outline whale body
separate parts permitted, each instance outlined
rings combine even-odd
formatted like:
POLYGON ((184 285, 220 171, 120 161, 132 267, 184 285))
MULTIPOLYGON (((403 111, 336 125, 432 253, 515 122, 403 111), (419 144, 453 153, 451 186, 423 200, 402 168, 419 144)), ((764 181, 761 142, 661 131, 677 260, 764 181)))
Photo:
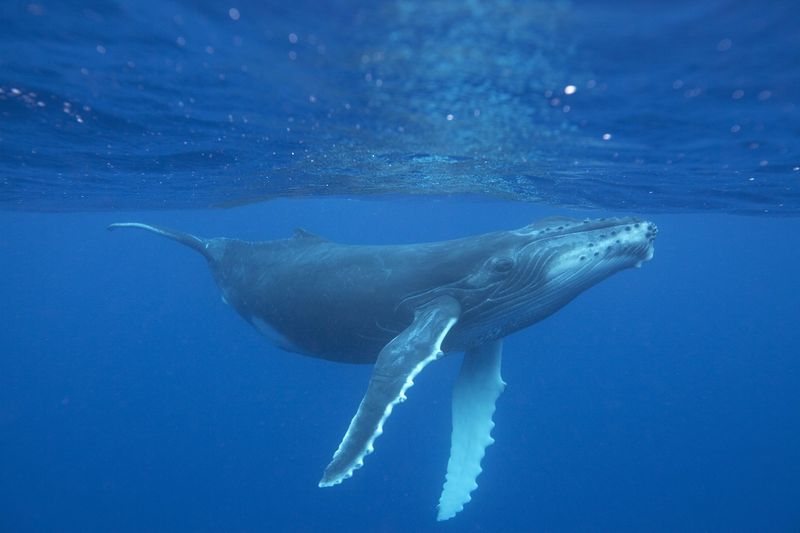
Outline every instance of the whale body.
POLYGON ((365 394, 319 484, 323 488, 341 483, 360 468, 396 404, 404 400, 415 376, 430 363, 445 354, 464 352, 462 365, 453 391, 451 450, 446 479, 438 505, 438 520, 453 518, 472 497, 486 447, 495 441, 490 437, 496 400, 505 387, 500 372, 503 338, 548 317, 585 290, 613 274, 652 259, 657 228, 653 223, 633 218, 578 220, 561 217, 546 219, 515 230, 496 232, 442 242, 383 246, 347 245, 329 241, 302 229, 288 239, 254 242, 228 238, 205 239, 173 230, 136 222, 115 223, 108 228, 139 228, 165 236, 194 249, 206 258, 224 301, 277 346, 293 353, 340 362, 375 365, 365 394))

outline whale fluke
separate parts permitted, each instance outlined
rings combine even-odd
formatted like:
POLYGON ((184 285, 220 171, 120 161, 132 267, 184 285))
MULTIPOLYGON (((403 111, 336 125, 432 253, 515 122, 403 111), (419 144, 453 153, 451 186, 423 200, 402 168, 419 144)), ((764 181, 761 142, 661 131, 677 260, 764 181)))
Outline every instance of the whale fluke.
POLYGON ((123 222, 121 223, 113 223, 106 227, 110 231, 119 228, 134 228, 143 229, 171 239, 191 248, 197 251, 208 258, 209 256, 207 249, 208 247, 208 241, 202 239, 190 234, 148 224, 133 222, 123 222))

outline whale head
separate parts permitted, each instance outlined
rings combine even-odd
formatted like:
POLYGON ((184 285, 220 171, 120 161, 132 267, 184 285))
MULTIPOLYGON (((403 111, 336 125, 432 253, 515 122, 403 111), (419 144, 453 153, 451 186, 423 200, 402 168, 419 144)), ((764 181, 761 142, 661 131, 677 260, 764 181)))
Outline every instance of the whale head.
POLYGON ((548 257, 543 271, 547 283, 559 286, 577 284, 585 287, 590 286, 623 269, 639 266, 653 257, 654 241, 658 231, 654 223, 634 218, 609 218, 579 221, 567 218, 547 219, 523 228, 514 233, 531 240, 520 248, 518 255, 527 260, 541 260, 541 256, 548 257))
POLYGON ((590 220, 579 220, 559 217, 546 219, 506 234, 506 238, 499 240, 488 259, 467 281, 475 290, 465 291, 460 300, 464 309, 462 320, 462 344, 479 344, 488 340, 500 338, 531 325, 554 313, 585 290, 621 270, 640 266, 653 257, 654 245, 657 229, 654 223, 634 218, 610 218, 590 220))

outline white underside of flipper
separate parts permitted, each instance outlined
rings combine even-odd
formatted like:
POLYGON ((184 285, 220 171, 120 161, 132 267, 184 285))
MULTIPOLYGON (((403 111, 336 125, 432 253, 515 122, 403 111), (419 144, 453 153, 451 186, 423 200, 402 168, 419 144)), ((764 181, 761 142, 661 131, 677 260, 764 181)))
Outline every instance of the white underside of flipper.
POLYGON ((438 520, 446 520, 456 515, 471 499, 471 492, 477 488, 476 478, 482 472, 481 461, 484 456, 486 448, 494 442, 491 434, 494 424, 492 417, 495 410, 495 402, 505 387, 501 374, 502 340, 497 340, 466 352, 454 390, 452 404, 452 424, 451 451, 447 469, 446 479, 438 506, 438 520))
POLYGON ((458 302, 449 297, 441 297, 429 303, 424 309, 418 309, 413 322, 381 351, 378 357, 365 395, 330 463, 326 468, 319 486, 328 487, 338 484, 352 476, 353 472, 362 466, 366 455, 372 453, 374 440, 382 434, 384 424, 396 404, 404 400, 406 391, 413 385, 413 380, 425 366, 442 355, 441 345, 446 335, 458 320, 460 309, 458 302))

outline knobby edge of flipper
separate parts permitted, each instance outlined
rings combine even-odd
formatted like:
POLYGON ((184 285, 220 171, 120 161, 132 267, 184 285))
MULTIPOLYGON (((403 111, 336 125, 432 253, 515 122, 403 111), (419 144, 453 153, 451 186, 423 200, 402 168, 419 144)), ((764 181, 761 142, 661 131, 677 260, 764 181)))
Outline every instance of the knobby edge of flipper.
POLYGON ((429 363, 442 356, 441 345, 446 335, 458 320, 461 311, 459 303, 450 296, 442 296, 417 309, 413 322, 382 349, 378 357, 366 392, 337 450, 325 470, 319 486, 326 487, 334 486, 351 477, 355 471, 363 465, 364 457, 374 451, 373 444, 376 438, 382 434, 384 424, 396 404, 406 399, 405 393, 414 383, 414 379, 429 363))
POLYGON ((190 234, 170 229, 154 225, 135 222, 122 222, 118 223, 113 223, 107 226, 108 231, 112 231, 119 228, 133 228, 146 230, 159 235, 163 236, 180 243, 201 253, 204 257, 209 258, 208 245, 208 241, 190 234))
POLYGON ((493 421, 496 401, 507 385, 501 377, 502 340, 495 340, 467 350, 464 355, 460 371, 453 389, 451 450, 448 462, 446 478, 438 504, 437 520, 441 521, 450 519, 460 512, 471 499, 471 493, 478 487, 477 480, 482 471, 481 463, 487 448, 494 443, 491 433, 495 425, 493 421))

